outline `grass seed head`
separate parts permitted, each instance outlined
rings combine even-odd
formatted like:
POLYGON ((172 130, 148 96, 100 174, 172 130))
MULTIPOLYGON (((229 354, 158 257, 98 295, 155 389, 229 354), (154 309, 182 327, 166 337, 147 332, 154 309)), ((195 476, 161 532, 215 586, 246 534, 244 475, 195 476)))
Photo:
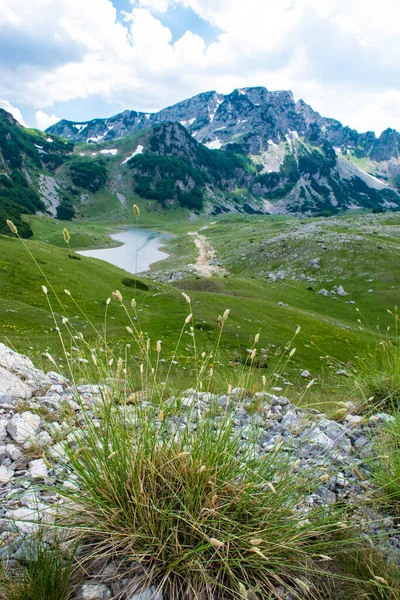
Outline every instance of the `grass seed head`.
POLYGON ((229 315, 230 311, 230 309, 226 309, 223 314, 223 318, 222 316, 223 321, 226 321, 229 315))
POLYGON ((209 540, 212 546, 217 549, 222 548, 224 545, 224 543, 215 538, 210 538, 210 540, 209 540))
POLYGON ((140 212, 139 208, 135 203, 133 206, 134 213, 136 218, 139 218, 140 214, 140 212))
POLYGON ((6 222, 11 232, 15 234, 18 234, 18 232, 17 228, 11 220, 7 220, 6 222))
POLYGON ((254 339, 254 342, 255 344, 258 343, 260 336, 260 335, 261 334, 257 333, 254 339))
POLYGON ((193 316, 192 313, 188 315, 185 320, 185 325, 189 324, 189 323, 192 319, 193 316))
POLYGON ((134 309, 136 309, 137 304, 135 299, 133 298, 131 301, 131 307, 134 309))
POLYGON ((48 290, 46 286, 42 285, 42 290, 45 295, 49 294, 48 293, 48 290))
POLYGON ((65 227, 63 230, 63 237, 66 244, 69 244, 70 240, 70 235, 67 229, 65 227))
POLYGON ((186 293, 182 292, 182 295, 188 304, 192 303, 191 302, 191 299, 190 298, 186 293))
POLYGON ((64 288, 64 292, 67 296, 71 296, 71 292, 69 290, 65 289, 64 288))
POLYGON ((123 299, 122 300, 122 296, 119 290, 114 291, 116 292, 112 292, 112 296, 119 302, 122 303, 123 299))

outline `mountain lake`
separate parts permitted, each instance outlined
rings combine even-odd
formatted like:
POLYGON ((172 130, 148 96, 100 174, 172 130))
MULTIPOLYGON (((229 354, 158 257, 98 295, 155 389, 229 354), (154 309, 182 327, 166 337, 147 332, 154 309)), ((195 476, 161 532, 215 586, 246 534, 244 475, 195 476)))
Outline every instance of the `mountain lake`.
POLYGON ((132 274, 142 273, 149 270, 151 264, 164 260, 168 257, 167 253, 159 250, 165 240, 171 236, 152 230, 131 228, 120 233, 109 235, 112 239, 122 244, 118 247, 78 251, 77 254, 88 257, 99 259, 121 268, 132 274))

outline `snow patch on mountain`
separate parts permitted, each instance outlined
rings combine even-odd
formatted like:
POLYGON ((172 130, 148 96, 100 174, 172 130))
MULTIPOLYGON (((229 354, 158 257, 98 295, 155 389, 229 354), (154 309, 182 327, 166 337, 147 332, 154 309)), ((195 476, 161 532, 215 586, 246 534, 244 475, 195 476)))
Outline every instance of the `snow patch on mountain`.
POLYGON ((138 145, 134 153, 126 158, 121 164, 125 164, 126 163, 132 158, 138 154, 142 154, 143 152, 144 147, 142 145, 138 145))
POLYGON ((216 138, 216 139, 210 142, 207 142, 205 145, 210 149, 220 149, 222 146, 223 145, 219 138, 216 138))

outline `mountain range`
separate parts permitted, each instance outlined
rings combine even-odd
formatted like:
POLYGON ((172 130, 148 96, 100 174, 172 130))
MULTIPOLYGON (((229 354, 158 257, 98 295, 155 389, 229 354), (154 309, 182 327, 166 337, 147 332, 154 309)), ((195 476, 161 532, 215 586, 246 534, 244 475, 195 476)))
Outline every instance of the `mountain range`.
POLYGON ((118 216, 124 212, 126 203, 140 199, 159 209, 177 205, 214 214, 230 211, 257 213, 289 213, 302 215, 331 214, 350 209, 366 209, 378 211, 400 207, 400 134, 389 128, 378 137, 372 132, 360 133, 333 119, 323 117, 302 100, 296 102, 291 91, 269 91, 261 86, 236 90, 228 95, 206 92, 152 114, 127 110, 112 117, 84 122, 60 121, 43 133, 23 128, 6 111, 0 110, 0 210, 15 205, 23 192, 22 212, 48 211, 64 219, 79 216, 118 216))

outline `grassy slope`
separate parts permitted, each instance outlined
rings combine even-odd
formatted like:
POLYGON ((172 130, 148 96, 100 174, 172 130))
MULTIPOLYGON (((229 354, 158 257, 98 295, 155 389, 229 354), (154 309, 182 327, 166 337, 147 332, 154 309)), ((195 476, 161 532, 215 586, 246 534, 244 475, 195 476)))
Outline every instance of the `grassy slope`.
MULTIPOLYGON (((180 294, 183 289, 192 297, 198 328, 196 332, 200 348, 210 348, 218 333, 216 318, 227 308, 232 309, 224 338, 222 358, 226 364, 232 355, 244 357, 255 333, 260 332, 260 347, 267 348, 271 354, 275 346, 285 346, 299 324, 303 330, 296 341, 297 351, 288 370, 293 377, 306 367, 315 375, 321 370, 321 356, 328 354, 345 361, 349 360, 364 347, 371 334, 359 331, 357 306, 373 328, 377 322, 384 328, 391 322, 385 308, 392 308, 398 297, 399 286, 397 220, 379 216, 379 223, 387 229, 376 226, 377 234, 372 230, 359 241, 351 239, 359 232, 359 216, 319 222, 322 228, 318 235, 302 236, 302 229, 318 221, 277 217, 239 216, 222 217, 204 231, 217 250, 217 256, 230 271, 228 278, 199 279, 193 276, 173 285, 152 283, 152 291, 136 293, 144 328, 153 340, 161 339, 166 353, 171 351, 187 311, 180 294), (319 288, 342 284, 351 296, 336 299, 316 294, 319 288), (270 282, 268 271, 292 268, 293 279, 270 282), (321 270, 315 271, 308 265, 309 257, 321 256, 321 270), (319 279, 316 285, 296 279, 301 272, 319 279), (339 233, 343 243, 333 242, 329 236, 339 233), (324 238, 328 249, 323 251, 320 244, 324 238), (277 238, 270 245, 262 244, 271 238, 277 238), (371 286, 375 293, 366 293, 371 286), (289 306, 278 306, 279 301, 289 306)), ((0 296, 1 332, 18 349, 38 358, 47 346, 55 356, 60 357, 59 344, 41 288, 43 280, 18 241, 3 237, 0 241, 0 296)), ((95 324, 101 329, 105 299, 118 288, 129 301, 133 291, 122 285, 121 278, 129 274, 106 263, 86 258, 70 260, 67 250, 36 241, 29 241, 28 245, 58 292, 67 287, 95 324)), ((143 212, 144 221, 149 225, 174 231, 175 235, 168 244, 173 256, 168 262, 158 264, 161 268, 176 269, 196 259, 197 252, 186 232, 201 228, 207 221, 205 216, 191 223, 166 212, 169 218, 166 223, 160 214, 143 212)), ((101 222, 67 223, 77 246, 91 245, 93 238, 116 228, 112 224, 101 222)), ((35 236, 62 246, 62 228, 65 223, 33 218, 35 236)), ((129 341, 119 306, 111 304, 109 335, 111 340, 129 341)), ((182 354, 192 354, 190 337, 184 336, 183 349, 177 372, 187 364, 182 354)), ((74 321, 91 335, 82 317, 74 321)), ((78 310, 67 303, 74 317, 78 310)), ((66 310, 56 309, 59 314, 65 314, 66 310)), ((362 217, 369 224, 370 216, 362 217)), ((227 370, 235 373, 236 366, 227 370)))

